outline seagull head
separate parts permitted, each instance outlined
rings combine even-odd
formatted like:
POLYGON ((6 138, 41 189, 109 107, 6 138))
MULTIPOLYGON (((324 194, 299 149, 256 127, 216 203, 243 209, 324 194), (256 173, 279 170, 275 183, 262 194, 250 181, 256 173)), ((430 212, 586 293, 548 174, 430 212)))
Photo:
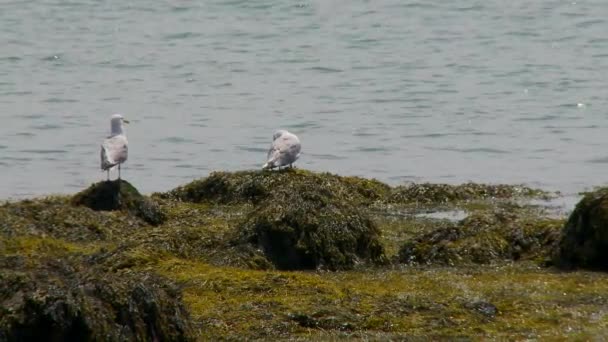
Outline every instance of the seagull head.
POLYGON ((280 129, 282 130, 277 130, 273 135, 273 141, 277 139, 287 132, 288 131, 284 130, 280 129))
POLYGON ((129 122, 128 120, 124 119, 124 117, 120 114, 113 114, 111 118, 111 130, 112 134, 123 134, 123 129, 122 127, 123 123, 128 124, 129 122))

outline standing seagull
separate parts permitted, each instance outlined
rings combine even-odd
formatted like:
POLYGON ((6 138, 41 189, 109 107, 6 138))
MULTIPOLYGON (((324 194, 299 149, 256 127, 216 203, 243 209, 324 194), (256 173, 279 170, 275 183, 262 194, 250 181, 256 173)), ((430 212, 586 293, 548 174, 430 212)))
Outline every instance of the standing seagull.
POLYGON ((266 164, 263 165, 263 169, 271 169, 276 167, 289 166, 293 167, 293 163, 300 157, 301 145, 300 141, 297 136, 285 130, 279 130, 274 133, 272 144, 268 152, 266 164))
POLYGON ((111 135, 104 140, 101 146, 101 169, 107 172, 107 180, 110 180, 109 172, 117 165, 118 167, 118 179, 120 179, 120 164, 124 163, 127 159, 128 151, 128 143, 126 135, 123 129, 123 123, 129 123, 129 121, 125 120, 121 114, 114 114, 111 118, 111 135))

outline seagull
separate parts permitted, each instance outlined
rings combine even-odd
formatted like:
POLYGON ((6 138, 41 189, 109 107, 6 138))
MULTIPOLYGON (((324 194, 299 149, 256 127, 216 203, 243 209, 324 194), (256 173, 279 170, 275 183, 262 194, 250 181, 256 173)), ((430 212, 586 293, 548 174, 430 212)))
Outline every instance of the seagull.
POLYGON ((101 168, 103 171, 107 171, 107 180, 110 181, 110 170, 118 166, 118 179, 121 180, 120 171, 120 165, 127 160, 128 150, 128 143, 126 135, 123 129, 123 123, 127 124, 130 122, 124 119, 121 114, 114 114, 111 118, 111 135, 104 140, 101 146, 101 168))
POLYGON ((262 169, 272 169, 276 167, 280 168, 283 166, 288 166, 293 167, 293 163, 300 157, 301 145, 300 141, 297 136, 285 130, 277 130, 273 136, 273 141, 267 155, 267 162, 263 165, 262 169))

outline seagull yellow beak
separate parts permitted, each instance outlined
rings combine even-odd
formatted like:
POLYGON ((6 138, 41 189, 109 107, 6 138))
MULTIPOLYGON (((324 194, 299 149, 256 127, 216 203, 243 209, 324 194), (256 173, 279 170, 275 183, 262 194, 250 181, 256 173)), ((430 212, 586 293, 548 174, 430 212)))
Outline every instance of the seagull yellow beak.
POLYGON ((121 120, 124 122, 122 123, 128 124, 131 122, 125 119, 121 120))

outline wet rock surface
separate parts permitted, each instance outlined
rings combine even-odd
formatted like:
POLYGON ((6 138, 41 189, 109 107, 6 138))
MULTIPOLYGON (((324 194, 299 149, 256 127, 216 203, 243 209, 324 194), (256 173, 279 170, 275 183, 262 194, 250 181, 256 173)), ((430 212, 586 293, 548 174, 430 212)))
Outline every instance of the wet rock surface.
POLYGON ((399 261, 410 264, 414 263, 454 265, 466 263, 487 264, 508 260, 533 259, 543 259, 551 256, 559 239, 561 220, 530 218, 528 213, 513 206, 510 210, 501 209, 496 211, 475 213, 456 223, 447 223, 443 226, 414 238, 404 244, 399 253, 399 261))
POLYGON ((585 268, 603 270, 608 270, 608 188, 602 188, 585 195, 583 199, 578 203, 575 209, 571 214, 563 229, 562 238, 559 245, 559 249, 555 256, 554 260, 556 264, 564 268, 585 268))
POLYGON ((120 179, 113 181, 104 181, 93 184, 87 189, 75 195, 72 199, 73 204, 79 206, 85 206, 96 211, 106 211, 123 210, 128 211, 141 218, 150 224, 155 225, 161 224, 165 220, 165 216, 158 206, 149 199, 139 193, 137 189, 128 182, 120 179))
POLYGON ((380 262, 384 259, 383 248, 379 240, 380 232, 378 228, 370 218, 348 203, 330 201, 316 193, 296 193, 278 192, 267 200, 260 203, 251 213, 242 227, 245 240, 261 248, 276 267, 280 269, 312 269, 323 268, 332 270, 349 269, 362 262, 380 262))
POLYGON ((19 257, 1 256, 0 264, 0 340, 5 341, 81 341, 96 340, 129 341, 161 340, 182 341, 192 340, 189 314, 183 305, 178 288, 164 279, 153 274, 142 272, 110 272, 84 258, 70 256, 32 261, 19 257))

